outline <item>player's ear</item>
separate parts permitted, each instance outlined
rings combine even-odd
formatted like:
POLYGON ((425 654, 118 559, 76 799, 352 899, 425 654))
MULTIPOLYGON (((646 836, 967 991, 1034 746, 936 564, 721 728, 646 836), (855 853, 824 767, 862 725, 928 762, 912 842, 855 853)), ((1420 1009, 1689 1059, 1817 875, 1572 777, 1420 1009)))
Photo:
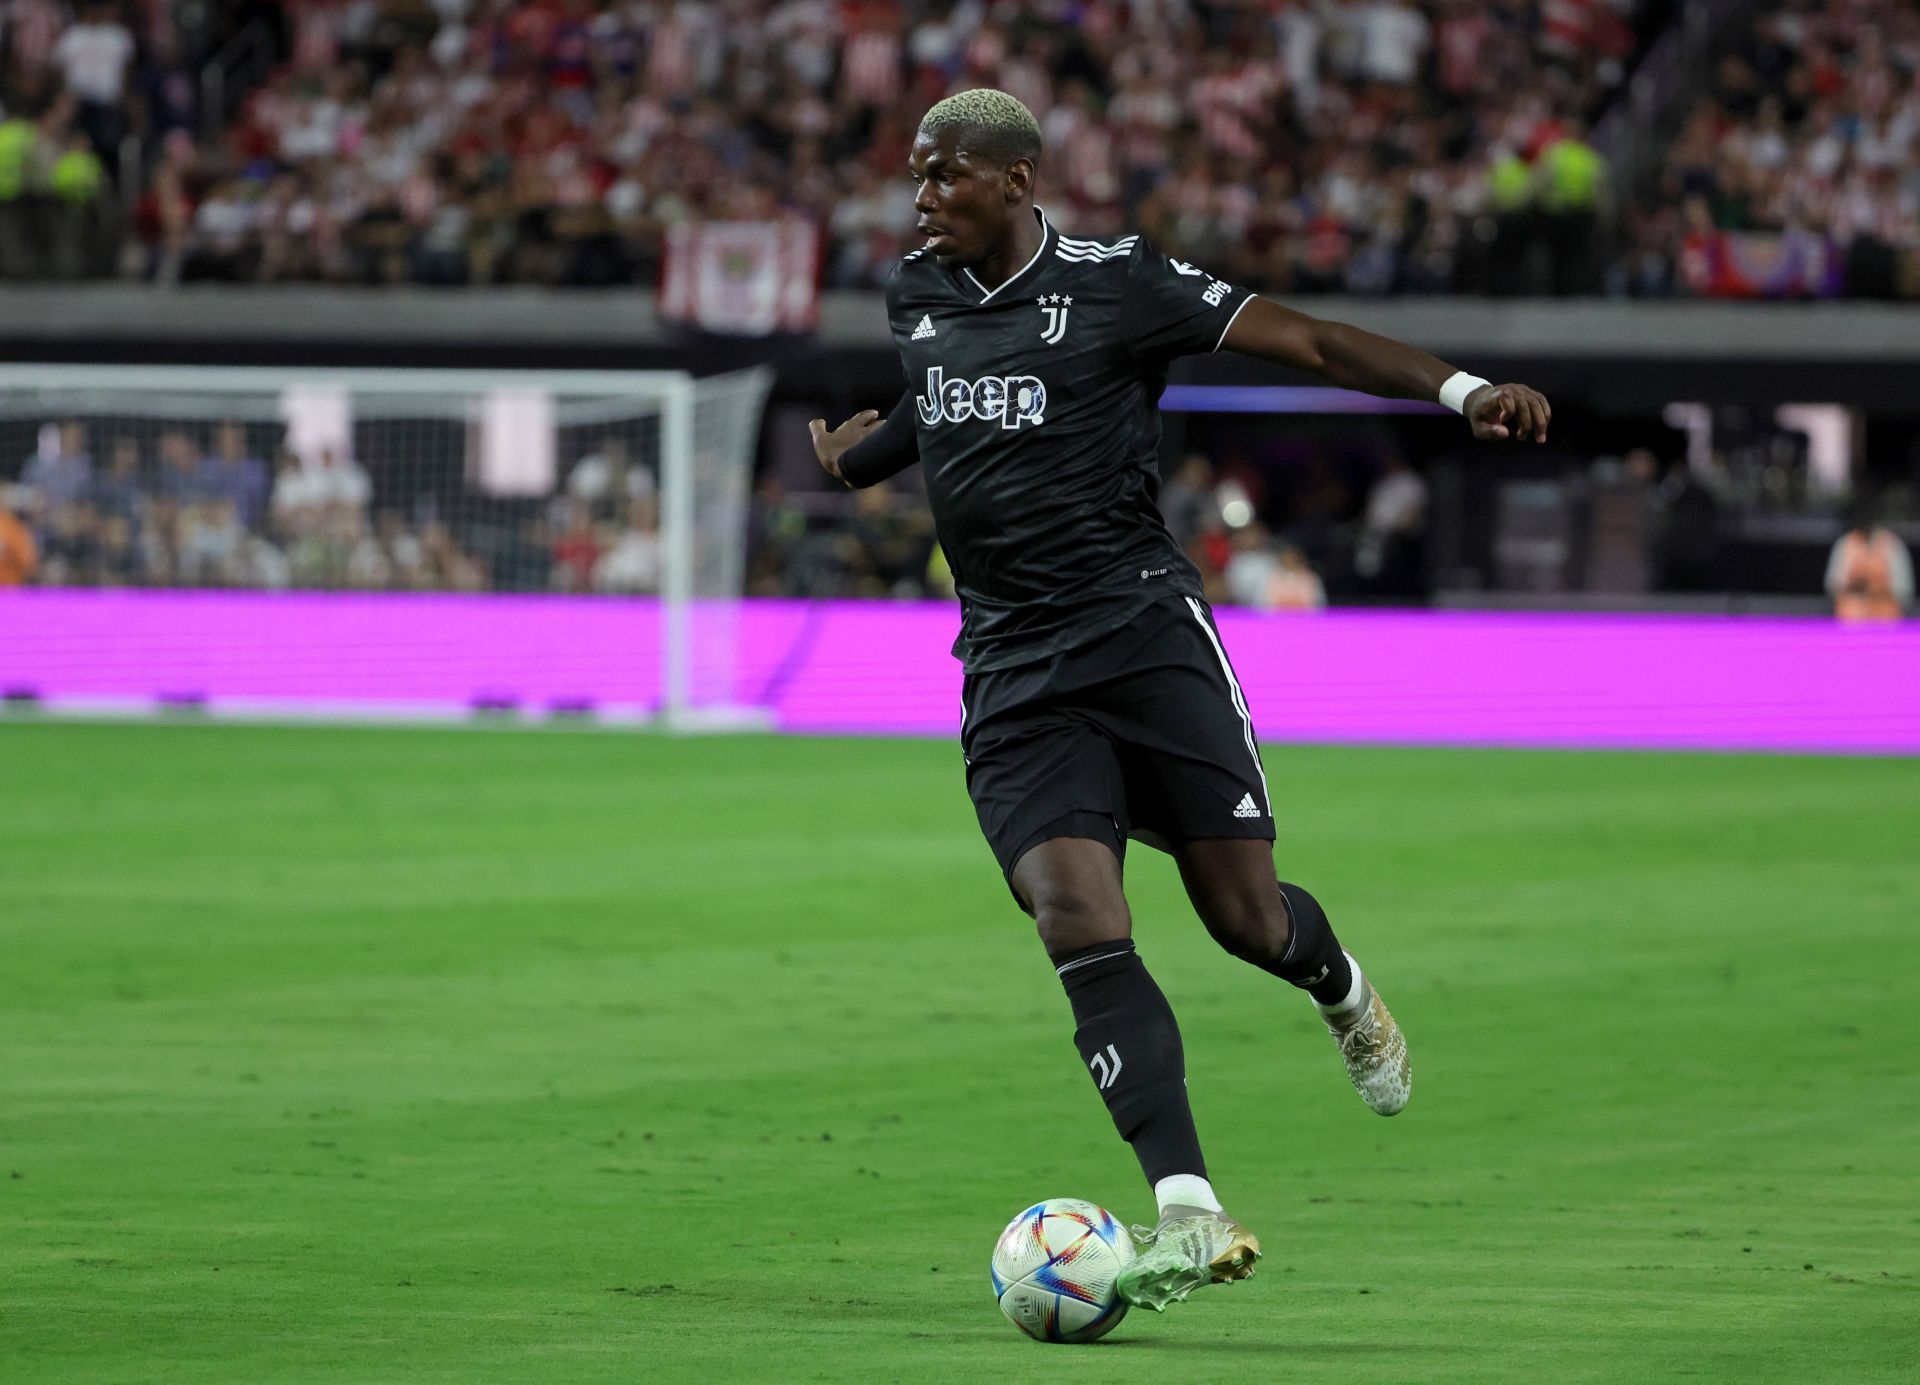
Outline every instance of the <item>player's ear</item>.
POLYGON ((1030 194, 1034 181, 1035 167, 1031 160, 1021 158, 1015 160, 1007 167, 1005 177, 1005 190, 1006 200, 1011 203, 1023 200, 1030 194))

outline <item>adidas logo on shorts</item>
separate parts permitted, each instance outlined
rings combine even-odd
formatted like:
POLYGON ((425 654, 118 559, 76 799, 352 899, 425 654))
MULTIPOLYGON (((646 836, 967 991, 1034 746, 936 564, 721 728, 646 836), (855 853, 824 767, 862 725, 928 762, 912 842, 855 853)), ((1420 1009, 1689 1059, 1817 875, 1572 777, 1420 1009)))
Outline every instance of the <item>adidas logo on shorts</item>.
POLYGON ((1233 811, 1234 816, 1241 819, 1256 818, 1262 816, 1261 812, 1250 793, 1244 795, 1233 811))
POLYGON ((935 337, 935 329, 930 319, 930 315, 923 315, 922 319, 911 335, 910 341, 918 341, 935 337))

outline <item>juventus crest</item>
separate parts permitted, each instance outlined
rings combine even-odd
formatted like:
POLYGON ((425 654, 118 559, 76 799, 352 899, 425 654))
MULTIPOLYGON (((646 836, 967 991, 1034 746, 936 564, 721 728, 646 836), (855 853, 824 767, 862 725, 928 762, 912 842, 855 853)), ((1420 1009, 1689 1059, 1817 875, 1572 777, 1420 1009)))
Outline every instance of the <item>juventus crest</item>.
POLYGON ((1048 344, 1057 344, 1063 339, 1067 325, 1068 313, 1072 303, 1071 296, 1058 294, 1040 295, 1037 301, 1046 316, 1046 323, 1040 338, 1048 344))

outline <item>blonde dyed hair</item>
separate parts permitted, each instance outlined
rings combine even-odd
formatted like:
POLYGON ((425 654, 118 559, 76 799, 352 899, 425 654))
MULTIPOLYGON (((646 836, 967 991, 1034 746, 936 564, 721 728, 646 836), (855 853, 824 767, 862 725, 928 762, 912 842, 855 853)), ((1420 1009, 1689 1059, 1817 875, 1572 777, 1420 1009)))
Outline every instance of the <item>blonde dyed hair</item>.
POLYGON ((1021 157, 1037 163, 1042 150, 1040 126, 1030 109, 1021 100, 1002 90, 986 88, 968 90, 946 97, 928 110, 920 124, 921 132, 934 134, 957 127, 968 146, 992 158, 1005 167, 1021 157))

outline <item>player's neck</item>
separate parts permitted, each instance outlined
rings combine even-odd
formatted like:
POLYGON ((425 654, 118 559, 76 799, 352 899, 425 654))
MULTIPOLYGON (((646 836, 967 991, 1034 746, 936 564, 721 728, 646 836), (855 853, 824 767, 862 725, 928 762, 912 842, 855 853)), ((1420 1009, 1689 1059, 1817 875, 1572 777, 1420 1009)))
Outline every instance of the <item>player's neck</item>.
POLYGON ((1043 242, 1045 233, 1041 222, 1031 206, 1024 206, 1013 219, 1006 239, 971 268, 972 275, 988 291, 996 290, 1031 262, 1043 242))

